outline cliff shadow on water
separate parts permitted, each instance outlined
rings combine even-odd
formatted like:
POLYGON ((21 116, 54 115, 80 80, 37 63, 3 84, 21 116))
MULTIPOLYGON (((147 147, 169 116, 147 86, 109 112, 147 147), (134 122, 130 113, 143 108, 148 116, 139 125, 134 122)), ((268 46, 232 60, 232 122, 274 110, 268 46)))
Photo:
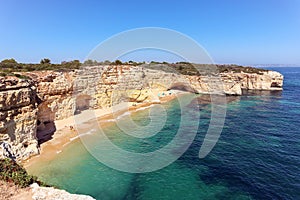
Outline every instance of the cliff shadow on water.
POLYGON ((275 96, 279 97, 282 96, 282 92, 284 91, 280 90, 247 90, 243 89, 242 91, 242 95, 245 96, 275 96))

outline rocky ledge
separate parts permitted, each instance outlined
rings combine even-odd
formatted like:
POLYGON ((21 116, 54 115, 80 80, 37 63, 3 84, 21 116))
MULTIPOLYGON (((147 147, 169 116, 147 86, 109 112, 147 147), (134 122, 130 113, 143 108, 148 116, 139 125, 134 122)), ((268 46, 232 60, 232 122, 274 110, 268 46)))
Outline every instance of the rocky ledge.
POLYGON ((95 199, 91 197, 86 195, 72 194, 69 193, 63 190, 56 189, 52 187, 41 187, 36 183, 35 183, 30 186, 33 200, 58 200, 56 199, 65 200, 93 200, 95 199))
POLYGON ((242 95, 244 90, 282 90, 283 81, 283 77, 280 73, 272 71, 249 68, 238 68, 238 70, 222 69, 220 73, 208 73, 205 70, 196 72, 188 71, 165 70, 165 66, 155 66, 108 65, 104 66, 87 66, 82 69, 65 72, 61 71, 40 71, 26 72, 22 73, 22 77, 29 77, 25 80, 10 76, 0 78, 0 157, 9 157, 18 160, 23 160, 39 153, 39 144, 51 138, 51 136, 56 130, 54 121, 66 118, 78 113, 86 109, 106 108, 123 101, 138 102, 146 102, 157 101, 159 96, 167 95, 170 89, 184 90, 196 93, 202 93, 209 94, 214 93, 232 95, 242 95))
POLYGON ((29 186, 31 187, 22 188, 12 183, 4 182, 5 181, 0 181, 0 199, 11 200, 93 200, 95 199, 87 195, 71 194, 63 190, 56 189, 52 187, 42 187, 35 183, 31 185, 29 186))

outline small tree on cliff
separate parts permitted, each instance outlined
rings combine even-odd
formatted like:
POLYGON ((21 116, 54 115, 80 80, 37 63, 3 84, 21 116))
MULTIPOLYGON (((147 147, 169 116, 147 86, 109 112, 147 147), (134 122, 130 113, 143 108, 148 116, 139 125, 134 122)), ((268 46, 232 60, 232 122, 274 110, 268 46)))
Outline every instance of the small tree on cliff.
POLYGON ((15 59, 11 58, 12 59, 5 59, 0 62, 3 64, 18 64, 18 63, 15 59))
POLYGON ((117 65, 122 65, 123 64, 122 61, 118 60, 117 59, 114 63, 117 65))
POLYGON ((40 64, 44 65, 45 64, 51 64, 51 60, 47 58, 45 58, 41 60, 40 63, 40 64))

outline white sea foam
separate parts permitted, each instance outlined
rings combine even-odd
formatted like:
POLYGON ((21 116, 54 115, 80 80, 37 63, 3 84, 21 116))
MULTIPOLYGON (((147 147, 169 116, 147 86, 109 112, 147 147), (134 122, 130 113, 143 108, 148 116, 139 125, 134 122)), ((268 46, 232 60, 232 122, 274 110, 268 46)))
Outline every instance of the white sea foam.
POLYGON ((96 132, 96 129, 92 129, 84 133, 78 135, 72 138, 70 138, 70 141, 72 141, 78 138, 83 136, 90 135, 96 132))
POLYGON ((70 144, 72 140, 71 141, 72 137, 69 142, 66 142, 66 143, 62 145, 64 147, 70 144))
POLYGON ((115 122, 117 120, 113 119, 109 119, 105 120, 101 120, 101 122, 115 122))
POLYGON ((118 116, 116 119, 117 120, 121 119, 123 117, 130 115, 130 112, 129 111, 124 113, 123 114, 118 116))
POLYGON ((70 138, 70 141, 72 141, 80 137, 78 136, 74 136, 76 137, 70 138))
POLYGON ((155 106, 155 104, 152 104, 152 105, 144 107, 139 108, 134 111, 139 111, 143 110, 148 109, 155 106))
POLYGON ((90 130, 85 133, 80 134, 79 136, 82 137, 80 136, 90 135, 94 133, 95 131, 96 133, 96 129, 92 129, 90 130))

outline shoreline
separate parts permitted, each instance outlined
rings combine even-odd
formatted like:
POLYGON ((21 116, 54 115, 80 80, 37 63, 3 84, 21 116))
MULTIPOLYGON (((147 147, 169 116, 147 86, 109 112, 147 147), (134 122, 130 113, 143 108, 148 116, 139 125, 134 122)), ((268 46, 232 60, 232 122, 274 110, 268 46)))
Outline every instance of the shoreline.
POLYGON ((101 127, 108 126, 113 123, 121 116, 128 112, 130 114, 137 111, 146 109, 151 107, 152 105, 165 103, 170 101, 174 99, 179 95, 186 93, 181 91, 173 91, 171 95, 167 95, 163 97, 160 97, 156 100, 148 102, 137 103, 133 102, 124 102, 112 107, 100 109, 92 109, 83 111, 80 114, 69 117, 65 119, 55 121, 56 130, 51 139, 45 142, 40 145, 40 153, 25 160, 21 162, 25 169, 27 170, 36 163, 41 162, 50 161, 54 159, 58 154, 62 152, 67 145, 81 138, 80 137, 79 133, 85 132, 86 133, 90 131, 91 124, 94 124, 94 122, 101 123, 101 127))

